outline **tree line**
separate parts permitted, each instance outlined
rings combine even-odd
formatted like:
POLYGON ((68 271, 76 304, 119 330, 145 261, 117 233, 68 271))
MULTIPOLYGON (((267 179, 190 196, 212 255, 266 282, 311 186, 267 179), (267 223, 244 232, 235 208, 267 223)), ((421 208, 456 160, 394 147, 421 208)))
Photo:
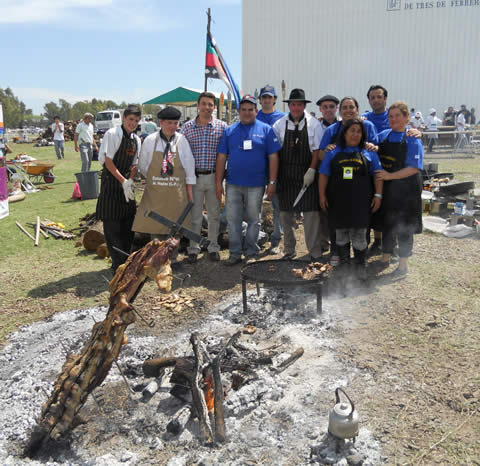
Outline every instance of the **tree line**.
MULTIPOLYGON (((54 116, 59 116, 62 121, 74 120, 78 120, 82 119, 84 114, 88 112, 94 115, 100 111, 108 109, 123 109, 127 106, 126 102, 117 103, 111 100, 104 100, 93 98, 92 100, 78 101, 72 105, 64 99, 59 99, 57 103, 53 102, 49 102, 44 105, 44 113, 37 116, 33 114, 31 109, 27 109, 24 103, 15 95, 11 89, 7 87, 6 89, 0 89, 0 102, 3 106, 4 121, 6 128, 16 128, 31 124, 43 124, 53 122, 54 116)), ((159 105, 144 105, 143 112, 155 115, 159 109, 159 105)))

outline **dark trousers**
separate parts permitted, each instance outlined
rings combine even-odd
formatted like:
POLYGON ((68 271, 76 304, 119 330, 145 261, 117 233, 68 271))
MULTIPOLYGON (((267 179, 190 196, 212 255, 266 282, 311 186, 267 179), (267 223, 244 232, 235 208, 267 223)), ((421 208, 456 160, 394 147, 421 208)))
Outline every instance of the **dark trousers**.
POLYGON ((433 147, 435 144, 435 140, 436 142, 435 138, 429 138, 428 145, 427 153, 428 152, 432 152, 433 151, 433 147))
POLYGON ((115 272, 118 267, 125 262, 128 256, 112 248, 115 247, 129 254, 130 254, 132 242, 133 242, 134 234, 132 227, 134 219, 134 215, 132 217, 120 220, 104 220, 103 222, 105 242, 106 242, 109 253, 112 260, 112 268, 115 272))
POLYGON ((392 254, 394 249, 396 239, 398 241, 399 251, 399 257, 402 258, 410 257, 412 255, 413 245, 413 234, 406 232, 396 232, 391 229, 384 229, 382 235, 382 252, 386 254, 392 254))
POLYGON ((338 255, 338 251, 336 241, 336 229, 330 222, 328 226, 329 230, 330 248, 330 254, 333 255, 338 255))

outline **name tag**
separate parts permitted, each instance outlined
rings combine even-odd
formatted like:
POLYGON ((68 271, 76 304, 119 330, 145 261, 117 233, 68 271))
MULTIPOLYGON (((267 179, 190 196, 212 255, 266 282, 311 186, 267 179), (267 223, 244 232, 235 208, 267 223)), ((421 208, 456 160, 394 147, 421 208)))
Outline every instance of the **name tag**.
POLYGON ((353 168, 351 167, 344 167, 343 170, 343 179, 353 179, 353 168))
POLYGON ((243 150, 251 150, 252 148, 252 140, 244 140, 243 143, 243 150))

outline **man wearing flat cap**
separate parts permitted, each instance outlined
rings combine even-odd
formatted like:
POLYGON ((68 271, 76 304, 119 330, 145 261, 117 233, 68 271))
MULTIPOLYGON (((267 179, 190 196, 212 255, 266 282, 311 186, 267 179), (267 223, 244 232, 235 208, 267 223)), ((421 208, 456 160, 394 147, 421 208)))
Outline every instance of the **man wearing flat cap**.
POLYGON ((103 221, 105 240, 112 262, 112 271, 115 272, 119 265, 125 262, 126 256, 114 248, 130 253, 133 237, 132 226, 136 211, 136 206, 133 179, 136 173, 136 167, 141 145, 140 139, 135 133, 141 114, 140 106, 130 105, 124 110, 121 127, 111 128, 105 134, 99 152, 99 163, 104 166, 101 175, 101 187, 96 208, 96 218, 103 221))
POLYGON ((322 255, 320 210, 318 188, 318 152, 322 131, 320 122, 306 111, 306 104, 311 102, 305 98, 305 93, 303 89, 293 89, 288 99, 284 101, 288 103, 289 113, 280 119, 274 124, 273 128, 282 146, 279 156, 278 193, 281 212, 280 216, 284 234, 284 258, 289 259, 296 257, 296 240, 295 235, 296 213, 303 212, 305 241, 312 260, 316 260, 322 255), (305 192, 294 208, 293 204, 303 187, 305 192))
POLYGON ((85 113, 82 121, 76 126, 74 140, 75 151, 80 153, 82 163, 81 172, 89 171, 93 157, 93 148, 98 151, 98 148, 93 136, 94 134, 94 130, 92 122, 94 116, 90 113, 85 113))
POLYGON ((263 198, 265 191, 265 180, 268 179, 267 191, 267 198, 271 199, 275 191, 277 177, 278 159, 277 152, 281 147, 272 128, 268 125, 256 120, 257 109, 256 100, 252 95, 244 95, 240 103, 240 121, 227 128, 223 134, 218 146, 218 151, 216 171, 216 188, 217 198, 221 200, 223 193, 223 181, 225 173, 225 168, 228 158, 228 168, 226 178, 226 212, 228 227, 230 257, 224 264, 231 266, 241 262, 242 253, 244 248, 247 262, 255 259, 260 249, 258 243, 261 220, 261 210, 263 198), (242 224, 244 218, 247 223, 247 230, 243 249, 242 224))
POLYGON ((337 115, 339 100, 338 98, 332 95, 327 94, 320 98, 316 103, 322 115, 319 119, 320 123, 324 132, 326 128, 328 128, 332 124, 338 121, 337 115))
MULTIPOLYGON (((185 137, 177 131, 181 112, 174 107, 166 107, 157 114, 159 121, 160 130, 148 136, 143 142, 138 164, 138 169, 146 179, 146 185, 133 226, 134 231, 152 234, 152 238, 166 239, 170 230, 165 226, 145 215, 147 211, 152 210, 171 220, 176 220, 188 202, 192 200, 192 185, 196 184, 195 169, 195 163, 191 149, 185 137)), ((184 226, 190 228, 188 216, 184 226)), ((172 266, 176 261, 176 256, 172 260, 172 266)))

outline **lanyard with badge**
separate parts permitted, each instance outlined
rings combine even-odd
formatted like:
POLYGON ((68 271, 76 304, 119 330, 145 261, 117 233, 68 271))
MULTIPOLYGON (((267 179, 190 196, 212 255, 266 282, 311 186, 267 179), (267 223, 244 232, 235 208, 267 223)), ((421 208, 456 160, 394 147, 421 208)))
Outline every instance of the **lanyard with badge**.
POLYGON ((253 146, 253 142, 252 141, 249 137, 250 128, 247 128, 246 134, 244 126, 241 126, 242 142, 242 147, 243 151, 252 150, 253 146))

